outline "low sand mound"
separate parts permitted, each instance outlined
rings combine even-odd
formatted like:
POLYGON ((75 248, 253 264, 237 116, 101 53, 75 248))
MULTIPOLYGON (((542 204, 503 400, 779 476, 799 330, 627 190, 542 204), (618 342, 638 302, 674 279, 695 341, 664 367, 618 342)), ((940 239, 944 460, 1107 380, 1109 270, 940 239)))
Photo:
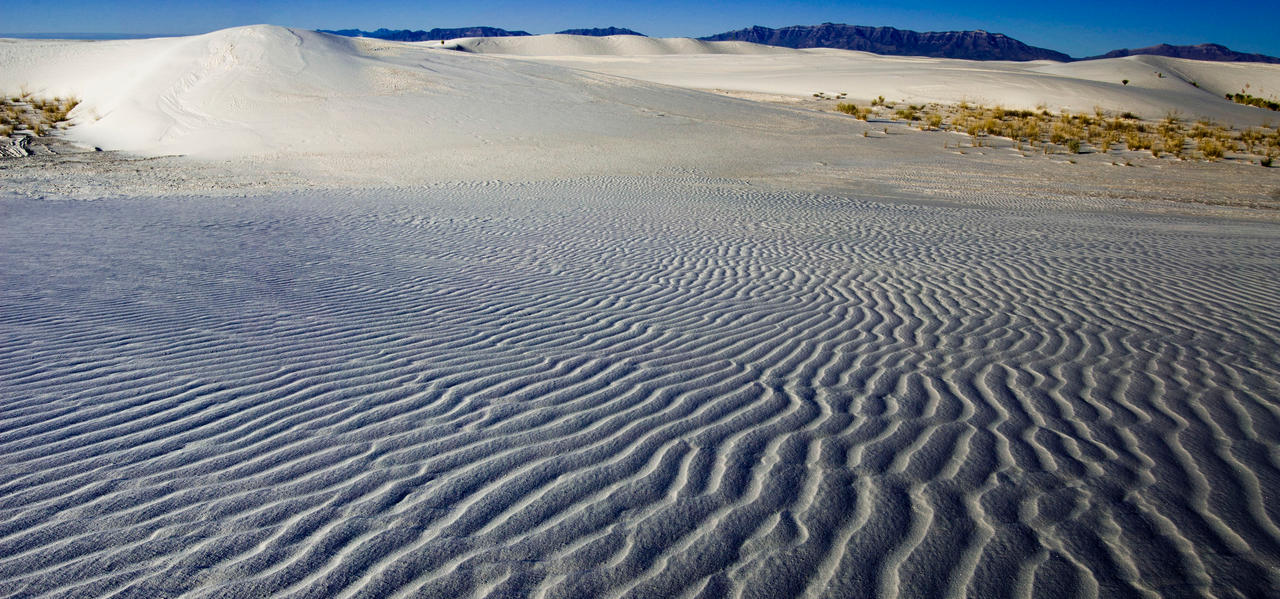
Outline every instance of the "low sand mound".
POLYGON ((935 58, 884 56, 843 50, 815 49, 765 55, 740 54, 711 56, 696 53, 642 56, 607 55, 589 52, 581 56, 555 55, 532 58, 544 64, 556 64, 677 86, 806 97, 816 92, 847 93, 855 102, 883 96, 892 101, 952 103, 967 102, 1026 109, 1043 107, 1052 110, 1091 111, 1097 106, 1113 112, 1131 112, 1157 119, 1172 111, 1187 117, 1206 117, 1240 125, 1253 125, 1280 120, 1277 113, 1236 104, 1223 98, 1224 93, 1240 91, 1247 84, 1256 96, 1274 95, 1280 88, 1280 65, 1215 63, 1144 56, 1070 63, 1048 62, 985 62, 935 58))
POLYGON ((1259 63, 1232 63, 1201 61, 1155 56, 1134 56, 1122 58, 1049 65, 1036 70, 1046 73, 1112 83, 1128 78, 1130 86, 1159 93, 1187 94, 1217 107, 1224 94, 1242 92, 1261 97, 1272 98, 1280 97, 1280 65, 1259 63))
POLYGON ((777 55, 795 54, 796 50, 744 42, 711 42, 685 38, 652 38, 629 35, 607 36, 592 36, 552 34, 535 36, 475 38, 460 38, 443 44, 448 48, 478 53, 529 56, 617 56, 725 54, 734 55, 777 55))

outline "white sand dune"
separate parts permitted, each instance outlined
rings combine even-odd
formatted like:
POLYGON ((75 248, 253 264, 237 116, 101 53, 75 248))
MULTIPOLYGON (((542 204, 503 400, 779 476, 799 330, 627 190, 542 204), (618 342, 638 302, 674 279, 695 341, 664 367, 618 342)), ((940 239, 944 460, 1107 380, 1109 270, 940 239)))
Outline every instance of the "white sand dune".
POLYGON ((675 139, 665 153, 690 152, 679 139, 723 139, 739 128, 758 129, 761 123, 779 121, 779 130, 791 126, 774 110, 699 93, 538 64, 445 51, 430 46, 347 38, 270 26, 252 26, 196 36, 139 41, 82 42, 10 40, 0 43, 0 90, 26 90, 46 96, 73 95, 81 99, 69 137, 88 145, 151 154, 186 154, 200 157, 261 156, 341 156, 334 168, 353 157, 375 155, 377 160, 401 160, 410 155, 420 168, 439 168, 461 160, 509 160, 516 169, 539 149, 583 148, 579 161, 589 160, 603 146, 621 151, 675 139))
POLYGON ((471 163, 498 160, 518 168, 539 151, 578 153, 549 155, 530 172, 545 172, 550 164, 592 162, 604 148, 647 164, 672 156, 709 158, 706 147, 718 144, 731 152, 724 162, 750 161, 771 147, 759 132, 817 133, 829 127, 747 103, 647 83, 804 96, 820 91, 921 102, 978 102, 1011 107, 1131 111, 1156 119, 1170 112, 1246 125, 1274 121, 1275 113, 1226 101, 1221 94, 1245 87, 1261 96, 1280 93, 1280 65, 1223 65, 1141 57, 1079 63, 999 63, 883 56, 836 50, 795 50, 735 42, 558 35, 511 38, 465 38, 442 46, 347 38, 270 26, 252 26, 188 37, 119 41, 0 40, 0 91, 80 97, 69 138, 90 146, 155 155, 178 154, 215 158, 246 156, 308 158, 336 170, 356 159, 367 172, 377 165, 398 162, 400 173, 426 167, 442 173, 471 163))
POLYGON ((458 40, 457 45, 471 52, 533 57, 544 63, 565 65, 649 81, 701 89, 718 89, 804 96, 817 92, 847 94, 863 101, 882 95, 893 101, 956 103, 964 101, 1026 109, 1042 106, 1055 110, 1090 111, 1097 105, 1114 112, 1130 111, 1153 119, 1174 111, 1186 118, 1205 117, 1246 126, 1280 120, 1274 112, 1234 104, 1222 96, 1245 89, 1260 97, 1280 97, 1280 65, 1245 63, 1230 64, 1144 56, 1070 63, 1042 62, 996 62, 890 56, 831 49, 795 50, 757 46, 740 42, 699 42, 677 39, 638 41, 558 35, 458 40))
MULTIPOLYGON (((1106 92, 1191 112, 1181 90, 1160 79, 1113 90, 1107 65, 992 65, 804 51, 712 55, 701 43, 544 38, 526 43, 574 46, 577 56, 514 58, 251 26, 187 38, 117 42, 0 41, 0 88, 83 97, 70 137, 148 154, 182 152, 199 158, 27 157, 0 167, 0 597, 1265 597, 1280 587, 1280 230, 1275 222, 1125 212, 1130 189, 1172 187, 1158 199, 1269 189, 1275 172, 1244 164, 1070 162, 988 148, 993 154, 937 152, 936 134, 905 132, 863 138, 866 122, 562 67, 572 65, 646 78, 776 85, 776 93, 824 80, 908 83, 927 74, 938 88, 987 80, 1009 94, 1106 92), (123 184, 93 201, 69 201, 76 178, 123 184), (328 169, 337 185, 298 179, 297 162, 328 169), (610 56, 611 44, 629 44, 685 54, 610 56), (763 183, 730 175, 780 170, 763 183)), ((1220 86, 1250 71, 1130 60, 1113 63, 1220 86)))

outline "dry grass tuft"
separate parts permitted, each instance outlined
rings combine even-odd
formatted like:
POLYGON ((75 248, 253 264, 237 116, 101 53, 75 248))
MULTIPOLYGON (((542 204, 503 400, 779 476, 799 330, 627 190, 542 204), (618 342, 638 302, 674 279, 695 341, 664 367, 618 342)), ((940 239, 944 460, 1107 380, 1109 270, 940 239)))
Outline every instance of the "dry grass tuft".
POLYGON ((54 128, 61 126, 69 120, 70 114, 79 104, 79 100, 74 98, 38 98, 24 89, 19 95, 0 96, 0 133, 7 138, 18 132, 24 132, 29 135, 39 136, 44 135, 54 128))

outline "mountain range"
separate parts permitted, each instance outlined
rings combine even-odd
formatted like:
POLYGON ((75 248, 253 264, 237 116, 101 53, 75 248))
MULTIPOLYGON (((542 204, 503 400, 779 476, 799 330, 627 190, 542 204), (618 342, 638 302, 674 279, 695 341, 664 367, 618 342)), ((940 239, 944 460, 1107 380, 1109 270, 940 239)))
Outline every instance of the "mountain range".
POLYGON ((511 31, 499 28, 482 26, 458 28, 435 28, 429 31, 401 29, 395 30, 380 28, 374 31, 364 31, 357 29, 329 30, 318 30, 322 33, 327 33, 349 37, 364 37, 381 39, 393 41, 431 41, 453 39, 467 37, 497 37, 528 36, 533 35, 525 31, 511 31))
MULTIPOLYGON (((831 48, 864 51, 883 55, 918 56, 975 60, 997 60, 1020 61, 1043 60, 1066 62, 1138 55, 1152 55, 1220 62, 1256 62, 1280 64, 1280 58, 1259 54, 1237 52, 1218 44, 1206 44, 1179 46, 1164 44, 1136 49, 1122 49, 1079 60, 1061 52, 1028 45, 1004 34, 982 31, 919 32, 888 27, 876 27, 824 23, 819 25, 772 28, 756 26, 699 38, 705 41, 741 41, 792 48, 831 48)), ((430 41, 469 37, 499 37, 532 35, 525 31, 511 31, 493 27, 467 27, 425 31, 379 29, 371 32, 355 29, 325 30, 321 32, 353 37, 368 37, 398 41, 430 41)), ((629 29, 608 27, 588 29, 568 29, 557 33, 594 36, 625 35, 644 35, 629 29)))
POLYGON ((888 27, 872 27, 826 23, 816 26, 794 26, 775 29, 759 26, 698 38, 707 41, 742 41, 793 48, 833 48, 863 51, 886 55, 919 56, 981 60, 1007 60, 1022 61, 1037 60, 1070 61, 1071 57, 1061 52, 1030 46, 1005 35, 983 31, 943 32, 919 32, 888 27))
POLYGON ((604 28, 578 29, 570 29, 557 32, 557 34, 563 34, 593 36, 633 35, 637 36, 646 37, 645 35, 630 29, 614 27, 604 28))

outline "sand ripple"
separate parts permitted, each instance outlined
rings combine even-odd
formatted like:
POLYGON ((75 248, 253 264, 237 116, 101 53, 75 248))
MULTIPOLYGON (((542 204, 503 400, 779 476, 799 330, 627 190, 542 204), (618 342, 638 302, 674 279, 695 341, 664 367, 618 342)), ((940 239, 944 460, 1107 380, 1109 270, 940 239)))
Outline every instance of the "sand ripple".
POLYGON ((760 192, 735 182, 690 178, 457 186, 375 196, 279 196, 261 199, 4 203, 0 232, 0 593, 4 596, 572 597, 863 596, 1263 596, 1280 586, 1280 316, 1280 238, 1274 225, 1022 209, 952 209, 760 192))

